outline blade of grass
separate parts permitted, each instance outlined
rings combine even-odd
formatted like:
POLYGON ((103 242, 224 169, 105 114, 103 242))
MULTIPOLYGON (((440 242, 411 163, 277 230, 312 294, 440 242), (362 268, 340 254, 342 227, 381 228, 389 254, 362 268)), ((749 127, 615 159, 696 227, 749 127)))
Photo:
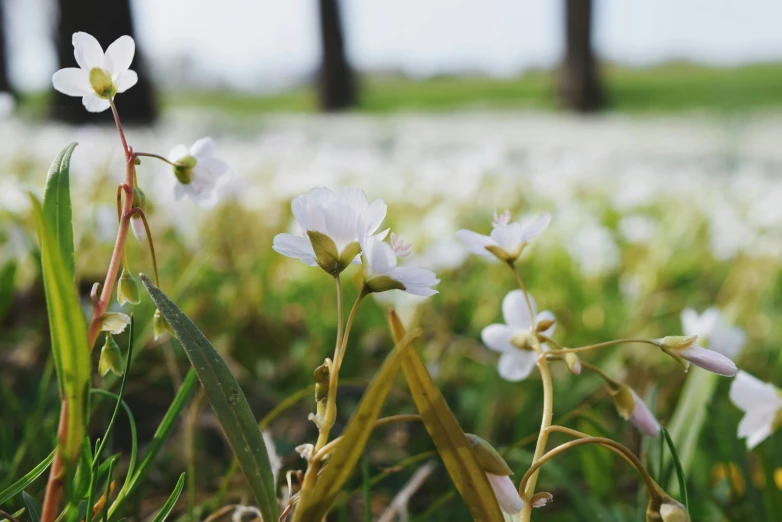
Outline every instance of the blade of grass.
POLYGON ((53 450, 46 458, 29 472, 6 489, 0 493, 0 504, 2 504, 14 497, 22 491, 46 471, 51 464, 56 450, 53 450))
POLYGON ((22 495, 24 503, 30 516, 31 522, 40 522, 40 507, 33 497, 30 496, 26 491, 22 491, 22 495))
POLYGON ((362 474, 363 494, 365 509, 364 511, 365 515, 365 522, 372 522, 371 493, 369 463, 368 455, 365 451, 362 458, 362 474))
POLYGON ((175 332, 200 380, 205 393, 233 451, 238 458, 255 498, 264 520, 276 520, 279 515, 274 482, 266 446, 243 392, 220 355, 190 319, 160 290, 145 276, 141 274, 141 279, 150 296, 163 316, 175 332))
POLYGON ((182 473, 179 478, 174 490, 164 505, 152 521, 155 522, 164 522, 172 510, 176 503, 184 487, 185 477, 185 473, 182 473))
POLYGON ((667 429, 662 428, 662 432, 668 446, 674 466, 678 481, 681 498, 681 500, 685 507, 689 510, 689 505, 688 494, 686 484, 686 480, 683 468, 675 447, 674 443, 667 429))

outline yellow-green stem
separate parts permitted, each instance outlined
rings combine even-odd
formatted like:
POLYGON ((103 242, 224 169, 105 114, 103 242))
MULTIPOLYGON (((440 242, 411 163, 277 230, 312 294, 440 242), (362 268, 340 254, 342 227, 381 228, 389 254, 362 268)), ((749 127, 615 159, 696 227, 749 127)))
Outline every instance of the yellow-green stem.
POLYGON ((646 339, 620 339, 614 340, 591 345, 573 348, 554 350, 547 352, 552 355, 563 355, 568 352, 575 353, 584 352, 606 347, 629 343, 638 343, 649 344, 658 347, 653 341, 646 339))
POLYGON ((512 262, 508 262, 509 267, 513 273, 517 283, 522 291, 528 308, 530 319, 530 330, 535 332, 536 325, 536 321, 534 309, 532 305, 530 297, 528 292, 514 263, 512 262))

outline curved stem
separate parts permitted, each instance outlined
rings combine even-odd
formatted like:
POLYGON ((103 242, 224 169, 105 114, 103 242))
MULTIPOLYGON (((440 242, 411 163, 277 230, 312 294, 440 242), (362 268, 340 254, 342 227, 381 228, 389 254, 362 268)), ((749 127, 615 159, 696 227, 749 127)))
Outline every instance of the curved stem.
POLYGON ((126 157, 126 160, 130 160, 132 152, 130 147, 128 146, 127 141, 125 137, 123 129, 113 98, 109 98, 109 101, 113 116, 114 116, 115 122, 126 157))
POLYGON ((132 157, 148 157, 158 159, 172 166, 175 166, 175 164, 166 158, 160 155, 152 153, 140 152, 134 152, 132 157))
POLYGON ((601 370, 596 366, 582 360, 581 362, 582 368, 586 369, 598 375, 610 385, 614 387, 614 391, 617 385, 616 381, 610 377, 601 370))
MULTIPOLYGON (((533 458, 533 463, 528 474, 531 473, 529 481, 524 489, 521 484, 519 490, 524 498, 531 498, 534 492, 538 476, 538 466, 536 466, 544 454, 549 432, 547 429, 551 424, 553 415, 553 388, 551 376, 548 365, 546 356, 545 355, 538 358, 538 366, 541 377, 544 394, 543 411, 541 426, 541 430, 539 434, 533 458)), ((526 519, 522 515, 522 520, 526 519)), ((530 520, 528 516, 526 520, 530 520)))
POLYGON ((129 212, 131 219, 134 215, 138 215, 144 224, 146 234, 148 241, 148 246, 151 254, 156 286, 160 287, 158 272, 155 250, 149 225, 144 211, 140 207, 135 207, 129 212))
POLYGON ((563 355, 568 352, 575 353, 584 352, 625 343, 638 343, 649 344, 658 347, 655 343, 647 339, 619 339, 617 340, 613 340, 591 345, 573 348, 554 350, 547 352, 552 355, 563 355))

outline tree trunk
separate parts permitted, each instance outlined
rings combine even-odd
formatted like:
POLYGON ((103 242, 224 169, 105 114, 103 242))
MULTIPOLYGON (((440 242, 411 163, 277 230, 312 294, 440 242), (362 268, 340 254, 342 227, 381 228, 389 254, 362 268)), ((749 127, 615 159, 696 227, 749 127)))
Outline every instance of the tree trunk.
POLYGON ((322 62, 318 80, 320 108, 325 111, 337 111, 346 109, 356 104, 356 85, 353 73, 345 54, 345 46, 339 10, 339 0, 319 0, 319 13, 321 32, 322 54, 322 62))
POLYGON ((565 0, 566 48, 565 57, 559 75, 558 96, 563 107, 580 112, 589 112, 598 110, 603 107, 605 100, 603 90, 600 83, 595 59, 592 47, 592 24, 593 4, 592 0, 565 0))
MULTIPOLYGON (((60 14, 57 29, 56 41, 59 67, 77 67, 72 44, 72 34, 81 31, 93 35, 105 49, 115 40, 122 35, 134 36, 129 0, 58 0, 60 14)), ((138 73, 138 83, 127 91, 118 95, 115 101, 124 123, 146 124, 153 122, 157 115, 154 92, 142 57, 137 49, 131 68, 138 73)), ((113 120, 109 110, 97 114, 86 111, 82 105, 80 98, 67 96, 55 90, 52 100, 51 115, 55 119, 71 123, 80 123, 113 120)))
POLYGON ((8 76, 8 49, 6 36, 7 20, 7 12, 8 2, 4 0, 0 1, 0 92, 10 93, 15 95, 11 87, 8 76))

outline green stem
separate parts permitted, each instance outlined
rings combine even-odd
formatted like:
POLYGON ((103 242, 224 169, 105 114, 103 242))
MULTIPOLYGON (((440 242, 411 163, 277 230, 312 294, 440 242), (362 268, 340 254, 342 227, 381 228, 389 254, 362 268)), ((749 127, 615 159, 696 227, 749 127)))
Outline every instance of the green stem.
POLYGON ((160 155, 152 153, 140 152, 134 152, 133 155, 135 157, 148 157, 158 159, 172 166, 176 165, 166 158, 160 155))
POLYGON ((584 352, 621 344, 632 343, 637 343, 648 344, 659 348, 659 346, 652 341, 647 339, 619 339, 617 340, 613 340, 591 345, 573 348, 552 350, 553 351, 546 352, 551 355, 563 355, 568 352, 575 353, 584 352))

